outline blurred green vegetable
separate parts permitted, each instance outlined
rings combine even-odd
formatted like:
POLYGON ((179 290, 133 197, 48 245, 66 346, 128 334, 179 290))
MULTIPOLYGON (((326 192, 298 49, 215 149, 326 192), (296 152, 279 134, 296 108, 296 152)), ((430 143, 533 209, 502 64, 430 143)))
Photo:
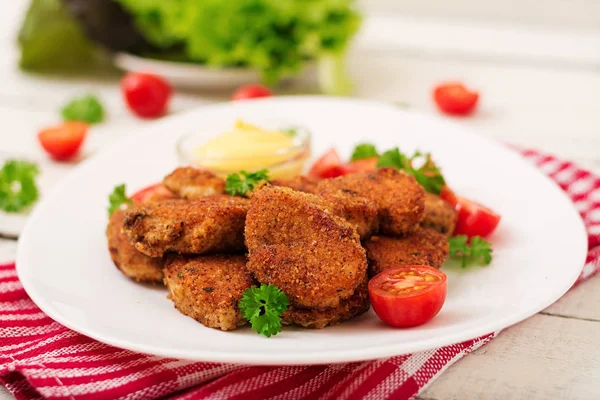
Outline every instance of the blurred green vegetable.
POLYGON ((95 49, 92 43, 88 40, 79 24, 74 20, 60 0, 32 0, 31 4, 19 33, 18 40, 21 50, 20 66, 25 69, 38 70, 44 70, 69 71, 92 67, 99 62, 102 56, 95 49))
POLYGON ((96 96, 92 95, 86 95, 74 99, 68 102, 61 110, 61 114, 64 120, 71 121, 81 121, 93 124, 102 122, 104 118, 104 108, 96 96))
POLYGON ((146 39, 155 46, 164 49, 181 48, 189 60, 217 67, 230 66, 247 66, 261 71, 265 82, 269 84, 275 83, 284 77, 298 73, 310 60, 324 60, 320 69, 322 86, 328 93, 345 94, 350 88, 343 66, 343 57, 350 39, 358 29, 360 22, 359 14, 353 9, 354 0, 174 0, 170 1, 156 0, 116 0, 132 14, 137 25, 146 39))

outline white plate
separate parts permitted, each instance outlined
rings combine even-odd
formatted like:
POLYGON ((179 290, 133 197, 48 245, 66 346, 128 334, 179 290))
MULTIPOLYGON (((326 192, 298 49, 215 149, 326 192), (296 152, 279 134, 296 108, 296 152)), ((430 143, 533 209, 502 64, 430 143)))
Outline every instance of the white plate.
POLYGON ((27 292, 40 308, 54 319, 70 328, 101 341, 123 348, 165 356, 198 360, 258 364, 302 364, 340 362, 386 357, 450 344, 499 330, 524 319, 554 302, 572 285, 584 263, 587 241, 581 219, 566 196, 549 180, 514 152, 445 121, 369 101, 318 97, 291 97, 221 104, 165 119, 126 138, 116 146, 91 159, 71 174, 34 211, 19 241, 17 267, 19 276, 27 292), (107 197, 116 184, 126 182, 130 190, 155 182, 176 166, 175 143, 180 136, 193 130, 206 132, 207 136, 225 130, 239 117, 261 124, 285 120, 306 126, 313 133, 314 153, 318 155, 330 146, 335 146, 347 157, 356 143, 363 141, 375 142, 381 149, 398 146, 407 152, 417 148, 431 151, 442 167, 450 185, 459 193, 488 205, 502 215, 501 225, 491 239, 494 246, 494 261, 489 267, 464 270, 444 268, 449 280, 447 301, 439 315, 427 325, 411 329, 392 329, 380 322, 372 311, 340 326, 317 330, 287 328, 277 336, 267 339, 246 328, 229 333, 207 328, 176 311, 163 289, 136 284, 123 276, 111 263, 104 234, 107 217, 107 197))
MULTIPOLYGON (((126 53, 117 53, 113 58, 114 64, 119 68, 126 71, 153 73, 162 76, 175 86, 185 88, 224 89, 230 90, 245 84, 261 82, 262 79, 260 73, 250 68, 212 68, 199 64, 154 59, 142 57, 126 53)), ((314 72, 314 65, 311 63, 300 76, 314 72)))

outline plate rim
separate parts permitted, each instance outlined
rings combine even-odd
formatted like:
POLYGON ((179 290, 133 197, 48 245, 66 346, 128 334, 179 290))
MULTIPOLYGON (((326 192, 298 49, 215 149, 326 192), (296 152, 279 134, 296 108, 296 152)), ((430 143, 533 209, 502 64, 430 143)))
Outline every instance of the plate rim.
MULTIPOLYGON (((452 125, 466 135, 477 138, 512 155, 524 167, 534 170, 539 177, 551 183, 556 194, 569 204, 573 217, 573 222, 577 221, 581 245, 579 259, 582 268, 571 272, 571 277, 553 291, 552 301, 538 301, 525 311, 494 320, 480 326, 459 332, 444 335, 443 341, 436 337, 415 341, 360 348, 327 351, 324 356, 319 357, 322 351, 306 351, 294 353, 291 361, 289 354, 281 356, 276 353, 262 353, 259 361, 255 352, 224 352, 207 349, 186 351, 186 355, 179 351, 157 346, 143 345, 97 333, 72 323, 53 307, 37 291, 34 282, 27 279, 26 264, 19 261, 25 259, 24 248, 35 221, 55 194, 84 171, 90 163, 95 163, 96 156, 89 158, 72 170, 43 198, 30 215, 20 236, 17 248, 16 265, 17 275, 25 291, 36 305, 53 320, 74 331, 114 347, 152 355, 198 361, 259 365, 315 365, 369 360, 406 354, 455 344, 485 336, 502 330, 526 319, 544 309, 564 295, 578 278, 585 264, 588 248, 585 224, 567 194, 553 181, 540 170, 522 158, 515 150, 508 147, 502 147, 500 143, 487 137, 478 135, 472 129, 434 115, 415 110, 400 109, 389 103, 364 99, 312 95, 310 96, 284 96, 273 98, 251 100, 252 102, 323 101, 345 102, 349 104, 360 104, 390 108, 401 114, 411 114, 418 118, 452 125)), ((120 139, 96 154, 109 153, 144 135, 145 131, 157 125, 150 125, 120 139)), ((175 114, 162 119, 156 124, 168 124, 173 120, 197 113, 197 108, 184 112, 175 114)), ((210 107, 229 107, 231 103, 216 103, 202 106, 203 111, 210 107)))

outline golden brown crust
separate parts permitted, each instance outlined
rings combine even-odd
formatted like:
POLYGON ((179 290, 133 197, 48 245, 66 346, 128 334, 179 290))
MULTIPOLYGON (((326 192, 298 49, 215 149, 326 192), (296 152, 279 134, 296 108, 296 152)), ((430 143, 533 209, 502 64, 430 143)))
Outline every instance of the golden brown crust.
POLYGON ((139 282, 155 283, 162 284, 163 278, 163 268, 164 262, 162 258, 151 258, 141 253, 132 246, 128 237, 123 234, 122 230, 125 214, 125 210, 116 210, 110 218, 106 231, 111 258, 115 266, 127 276, 139 282))
POLYGON ((353 318, 365 312, 369 309, 370 305, 367 284, 366 279, 356 290, 354 294, 350 297, 341 301, 338 307, 321 310, 289 307, 282 315, 282 324, 294 324, 299 325, 305 328, 321 329, 329 326, 336 325, 353 318))
POLYGON ((221 178, 217 177, 215 174, 208 170, 191 167, 181 167, 176 169, 164 178, 163 183, 169 190, 176 194, 181 198, 190 199, 196 199, 208 196, 219 195, 224 193, 225 185, 225 181, 221 178))
POLYGON ((322 181, 318 186, 318 190, 331 190, 335 188, 352 192, 357 195, 366 197, 377 204, 378 209, 380 229, 384 234, 397 235, 405 235, 415 230, 422 218, 424 206, 424 190, 413 177, 392 168, 381 168, 371 173, 358 173, 322 181))
POLYGON ((319 185, 318 195, 331 202, 334 206, 334 213, 355 226, 359 235, 363 240, 368 238, 379 229, 379 208, 376 202, 352 190, 346 189, 330 188, 327 184, 327 179, 319 185))
POLYGON ((355 228, 343 219, 334 215, 328 208, 330 204, 317 196, 298 192, 287 188, 265 187, 253 195, 246 223, 246 242, 250 252, 248 268, 260 283, 276 285, 287 294, 292 305, 298 307, 325 308, 338 306, 342 300, 351 296, 359 284, 365 279, 366 267, 366 257, 355 228))
POLYGON ((249 288, 255 283, 251 276, 246 269, 246 258, 242 255, 213 255, 188 257, 181 256, 169 257, 165 270, 165 282, 169 291, 168 298, 172 300, 176 308, 183 314, 191 317, 208 327, 226 331, 235 329, 247 322, 243 317, 239 309, 238 304, 244 291, 249 288))
POLYGON ((317 191, 317 186, 320 180, 315 178, 300 175, 291 179, 281 180, 274 180, 271 185, 275 186, 288 187, 297 191, 315 194, 317 191))
POLYGON ((438 268, 442 265, 448 256, 449 248, 447 237, 436 231, 426 228, 419 228, 414 233, 409 236, 399 238, 380 236, 373 237, 368 241, 364 243, 367 253, 367 257, 369 261, 369 275, 372 276, 387 269, 397 266, 422 265, 427 265, 438 268))
POLYGON ((220 252, 238 252, 244 250, 244 221, 251 202, 247 199, 229 196, 211 196, 193 200, 169 200, 158 203, 143 204, 137 205, 126 211, 123 230, 137 250, 149 256, 159 257, 168 252, 175 252, 185 254, 202 254, 220 252))
POLYGON ((457 213, 455 209, 439 197, 429 193, 425 193, 424 212, 423 218, 420 224, 422 227, 431 228, 449 237, 453 233, 457 220, 457 213))

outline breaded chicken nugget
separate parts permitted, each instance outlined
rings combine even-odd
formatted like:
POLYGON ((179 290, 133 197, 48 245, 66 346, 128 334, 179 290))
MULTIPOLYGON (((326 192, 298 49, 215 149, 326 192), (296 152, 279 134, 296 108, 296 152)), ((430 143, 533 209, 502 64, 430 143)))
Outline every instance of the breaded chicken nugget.
POLYGON ((308 193, 316 193, 316 187, 320 180, 315 178, 300 175, 291 179, 281 180, 276 180, 272 181, 272 185, 275 186, 288 187, 297 191, 308 193))
POLYGON ((126 211, 123 230, 137 250, 151 257, 160 257, 167 252, 175 252, 185 254, 201 254, 219 252, 238 252, 244 250, 244 225, 246 214, 250 206, 250 201, 244 198, 228 196, 212 196, 193 200, 169 200, 157 203, 135 205, 126 211))
MULTIPOLYGON (((245 232, 246 236, 246 245, 249 251, 263 245, 287 243, 299 241, 312 241, 316 233, 326 228, 346 227, 351 228, 346 222, 333 213, 335 206, 320 196, 295 191, 289 188, 266 185, 255 192, 251 199, 251 205, 246 222, 245 232), (309 222, 316 231, 307 230, 309 222)), ((352 236, 352 229, 347 233, 352 236)))
POLYGON ((208 196, 223 194, 225 187, 225 180, 216 176, 215 174, 208 170, 189 167, 181 167, 176 169, 164 178, 163 183, 168 189, 182 198, 189 199, 196 199, 208 196))
POLYGON ((350 298, 342 300, 338 307, 321 310, 298 308, 291 307, 282 314, 282 324, 295 324, 307 328, 320 329, 330 325, 336 325, 353 318, 365 312, 369 309, 370 305, 367 286, 367 280, 357 288, 355 292, 350 298))
POLYGON ((249 288, 255 283, 251 276, 246 269, 246 258, 242 255, 213 255, 211 256, 197 256, 191 257, 179 256, 168 259, 165 270, 165 282, 169 291, 168 298, 172 300, 176 308, 183 314, 191 317, 208 327, 226 331, 235 329, 247 322, 243 317, 238 307, 238 303, 244 291, 249 288))
POLYGON ((164 260, 161 258, 151 258, 141 253, 130 243, 129 238, 122 233, 122 229, 125 216, 125 210, 115 210, 110 218, 106 231, 111 258, 116 267, 123 272, 123 274, 139 282, 156 283, 162 284, 163 278, 163 268, 164 260))
POLYGON ((288 188, 266 187, 253 194, 246 222, 246 242, 250 252, 249 257, 248 268, 259 282, 276 286, 287 294, 293 306, 322 309, 339 306, 340 301, 351 296, 359 284, 365 279, 366 267, 365 251, 360 244, 356 228, 327 209, 328 202, 314 195, 298 192, 288 188))
POLYGON ((379 208, 376 202, 351 190, 345 189, 329 188, 325 181, 319 186, 318 195, 331 202, 334 206, 334 213, 349 222, 355 226, 359 235, 363 240, 369 238, 371 234, 378 231, 379 227, 379 208))
POLYGON ((418 225, 422 218, 424 206, 424 190, 413 177, 392 168, 381 168, 371 173, 357 173, 322 181, 317 187, 318 192, 335 188, 355 193, 360 196, 364 196, 377 204, 381 232, 392 235, 403 235, 412 232, 418 225))
POLYGON ((424 215, 420 225, 424 227, 433 229, 449 237, 453 233, 457 220, 457 213, 455 209, 439 197, 427 192, 426 191, 424 201, 424 215))
POLYGON ((409 236, 398 238, 379 236, 372 237, 370 240, 364 243, 367 252, 367 256, 369 263, 369 275, 373 276, 380 272, 395 266, 427 265, 438 268, 442 265, 448 256, 449 248, 447 237, 434 230, 426 228, 419 228, 414 233, 409 236))

